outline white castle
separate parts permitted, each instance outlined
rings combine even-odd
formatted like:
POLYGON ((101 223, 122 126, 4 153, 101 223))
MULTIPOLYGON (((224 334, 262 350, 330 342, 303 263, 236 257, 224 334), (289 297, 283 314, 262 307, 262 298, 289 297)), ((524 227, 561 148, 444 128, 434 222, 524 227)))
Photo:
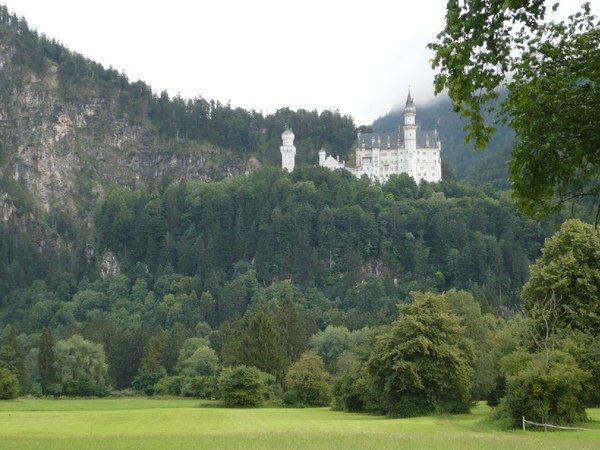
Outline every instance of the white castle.
MULTIPOLYGON (((405 173, 411 176, 417 183, 422 180, 433 182, 441 181, 441 145, 437 131, 421 131, 415 122, 416 110, 413 100, 409 91, 404 112, 404 124, 398 133, 359 133, 357 137, 358 146, 356 150, 356 167, 346 167, 345 162, 327 155, 324 149, 319 152, 319 166, 331 169, 344 169, 348 170, 358 177, 366 175, 372 180, 383 182, 387 181, 391 175, 405 173)), ((280 148, 282 155, 282 167, 292 172, 295 164, 295 148, 293 144, 294 134, 287 128, 282 135, 283 144, 280 148)))

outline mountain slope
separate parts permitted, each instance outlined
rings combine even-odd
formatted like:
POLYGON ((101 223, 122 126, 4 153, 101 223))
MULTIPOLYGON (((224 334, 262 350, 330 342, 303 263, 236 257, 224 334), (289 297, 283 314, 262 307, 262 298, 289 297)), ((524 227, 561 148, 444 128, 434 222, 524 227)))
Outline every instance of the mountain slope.
MULTIPOLYGON (((26 198, 45 212, 57 206, 84 210, 96 196, 112 184, 134 186, 140 182, 161 182, 199 180, 214 180, 245 173, 262 164, 279 164, 280 135, 286 124, 292 126, 297 135, 298 163, 313 164, 317 159, 316 152, 323 146, 345 156, 355 137, 355 128, 351 118, 338 112, 294 111, 283 109, 269 116, 201 98, 185 100, 177 96, 171 99, 165 91, 158 96, 142 81, 130 83, 125 75, 71 52, 56 42, 29 29, 25 20, 11 15, 3 5, 0 10, 0 191, 7 193, 12 201, 23 202, 26 198)), ((32 206, 17 205, 18 210, 32 206)))

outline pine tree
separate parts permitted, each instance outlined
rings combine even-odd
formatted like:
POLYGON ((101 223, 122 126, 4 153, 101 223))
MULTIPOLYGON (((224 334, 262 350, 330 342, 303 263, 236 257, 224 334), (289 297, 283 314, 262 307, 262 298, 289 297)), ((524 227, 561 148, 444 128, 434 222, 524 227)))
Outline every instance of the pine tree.
POLYGON ((38 360, 38 370, 43 394, 47 395, 48 394, 53 393, 53 386, 56 382, 55 357, 55 340, 51 330, 48 328, 44 328, 40 337, 38 360))

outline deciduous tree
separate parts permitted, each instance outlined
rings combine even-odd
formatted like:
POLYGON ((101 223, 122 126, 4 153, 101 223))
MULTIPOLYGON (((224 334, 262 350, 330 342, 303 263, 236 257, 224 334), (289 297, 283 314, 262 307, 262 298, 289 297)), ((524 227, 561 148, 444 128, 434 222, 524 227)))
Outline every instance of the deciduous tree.
POLYGON ((523 307, 530 315, 556 300, 557 312, 557 326, 571 328, 596 336, 600 335, 600 268, 600 236, 596 228, 579 220, 568 220, 563 224, 558 232, 546 241, 542 250, 542 255, 531 267, 531 276, 523 288, 523 307))
POLYGON ((440 70, 435 79, 436 94, 447 89, 457 111, 467 119, 467 140, 474 140, 477 148, 484 149, 494 129, 488 122, 489 111, 504 119, 516 132, 518 142, 510 157, 509 170, 514 192, 522 209, 528 213, 541 216, 558 209, 567 201, 574 198, 589 197, 598 206, 600 158, 597 150, 600 146, 600 107, 600 23, 591 13, 589 3, 566 21, 543 23, 548 11, 544 0, 516 0, 483 2, 479 0, 449 0, 447 4, 446 27, 430 47, 436 52, 432 65, 440 70), (500 105, 490 105, 489 101, 498 98, 498 87, 506 87, 509 96, 500 105))
POLYGON ((316 354, 310 352, 306 352, 301 355, 299 360, 292 365, 288 370, 285 379, 285 384, 288 390, 286 397, 290 404, 306 406, 325 406, 329 404, 331 397, 329 382, 330 375, 325 370, 323 360, 316 354))
POLYGON ((396 416, 412 416, 426 414, 436 411, 451 412, 464 412, 470 408, 471 394, 473 351, 471 342, 466 336, 457 316, 451 313, 440 294, 412 292, 413 301, 409 304, 400 306, 398 319, 378 337, 370 357, 367 362, 367 369, 372 378, 375 393, 383 413, 396 416))

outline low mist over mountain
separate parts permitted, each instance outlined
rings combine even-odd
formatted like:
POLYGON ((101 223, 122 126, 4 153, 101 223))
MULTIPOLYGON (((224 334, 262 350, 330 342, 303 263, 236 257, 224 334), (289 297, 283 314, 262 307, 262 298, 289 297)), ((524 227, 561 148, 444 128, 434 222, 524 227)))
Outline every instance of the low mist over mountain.
MULTIPOLYGON (((482 152, 476 152, 471 144, 466 145, 464 141, 463 122, 459 116, 453 111, 450 99, 443 95, 434 100, 424 104, 415 99, 417 111, 417 124, 426 130, 438 129, 442 146, 442 160, 445 178, 455 176, 459 179, 467 180, 478 186, 490 185, 497 189, 505 189, 509 187, 508 181, 507 162, 515 140, 513 131, 505 126, 499 125, 486 150, 482 152)), ((402 126, 404 118, 402 109, 397 109, 377 119, 373 124, 373 131, 378 132, 390 132, 397 131, 398 126, 402 126)))

